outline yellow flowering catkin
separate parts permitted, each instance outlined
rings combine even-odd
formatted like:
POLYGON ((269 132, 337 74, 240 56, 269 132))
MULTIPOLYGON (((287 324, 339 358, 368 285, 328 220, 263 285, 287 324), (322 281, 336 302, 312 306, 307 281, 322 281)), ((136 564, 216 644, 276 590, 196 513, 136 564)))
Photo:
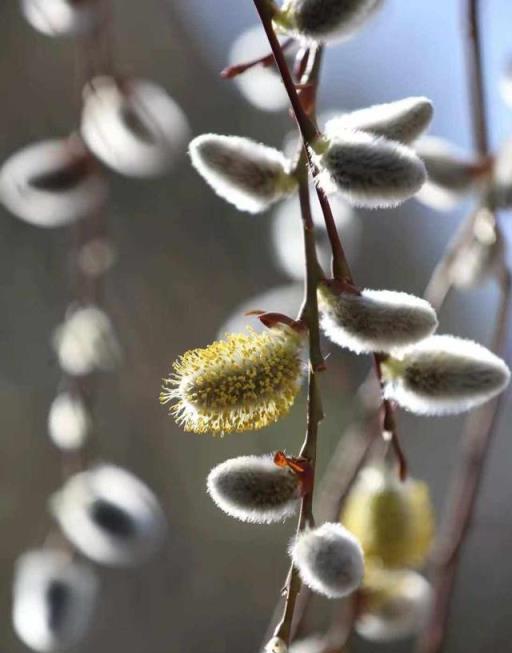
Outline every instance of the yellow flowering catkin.
POLYGON ((423 564, 431 546, 434 530, 432 509, 427 485, 423 482, 411 479, 402 484, 395 479, 385 470, 378 468, 369 468, 364 471, 348 497, 341 519, 343 523, 361 542, 367 564, 373 564, 389 568, 418 567, 423 564))
POLYGON ((290 327, 279 325, 259 334, 251 330, 246 333, 228 335, 225 340, 217 341, 205 348, 188 351, 173 364, 174 373, 166 380, 160 397, 161 403, 173 402, 169 412, 186 431, 219 435, 227 433, 261 429, 287 414, 295 399, 300 387, 304 367, 301 357, 303 337, 290 327))

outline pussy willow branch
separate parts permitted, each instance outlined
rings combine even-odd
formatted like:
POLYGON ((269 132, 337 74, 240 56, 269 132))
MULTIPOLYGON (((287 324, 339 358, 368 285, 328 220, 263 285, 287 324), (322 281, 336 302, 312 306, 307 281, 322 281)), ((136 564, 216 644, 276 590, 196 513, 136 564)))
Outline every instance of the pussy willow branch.
MULTIPOLYGON (((296 168, 299 186, 299 197, 304 243, 305 265, 305 285, 304 300, 299 315, 299 319, 305 321, 308 327, 309 345, 307 424, 305 439, 298 456, 307 459, 312 474, 311 485, 302 499, 297 530, 297 535, 306 528, 314 526, 313 504, 318 428, 323 416, 322 404, 318 385, 317 374, 325 367, 320 346, 320 336, 317 292, 318 284, 322 277, 322 272, 317 256, 313 221, 311 211, 309 191, 309 181, 306 151, 303 147, 296 168)), ((289 644, 296 601, 302 584, 297 570, 292 562, 284 589, 285 600, 281 618, 274 631, 274 636, 289 644)), ((316 58, 315 54, 307 51, 298 55, 298 72, 306 83, 314 83, 318 70, 315 63, 316 58)), ((313 104, 315 100, 315 92, 312 93, 313 104)))
MULTIPOLYGON (((303 139, 308 159, 309 168, 313 177, 318 173, 311 156, 311 148, 320 134, 315 123, 304 110, 272 24, 273 11, 266 0, 253 0, 269 42, 273 55, 291 104, 298 128, 303 139)), ((343 282, 347 282, 354 286, 353 278, 334 219, 328 199, 321 187, 317 185, 316 190, 323 215, 332 251, 332 271, 335 278, 343 282)), ((403 480, 407 474, 407 466, 398 441, 395 425, 393 405, 384 399, 381 406, 383 423, 383 431, 389 434, 399 465, 400 476, 403 480)), ((382 387, 381 363, 384 358, 380 355, 374 355, 375 371, 380 384, 382 387)))

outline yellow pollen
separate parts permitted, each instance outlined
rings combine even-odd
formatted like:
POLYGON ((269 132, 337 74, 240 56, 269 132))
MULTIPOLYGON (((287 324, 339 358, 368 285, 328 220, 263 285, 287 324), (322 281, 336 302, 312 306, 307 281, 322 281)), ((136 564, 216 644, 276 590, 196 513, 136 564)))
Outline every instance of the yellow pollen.
POLYGON ((186 431, 217 434, 261 429, 287 414, 300 388, 303 366, 300 355, 303 341, 300 335, 288 327, 280 325, 258 334, 251 330, 246 333, 227 335, 225 340, 215 342, 205 348, 188 351, 173 364, 174 373, 166 379, 160 397, 161 403, 173 402, 169 412, 186 431))

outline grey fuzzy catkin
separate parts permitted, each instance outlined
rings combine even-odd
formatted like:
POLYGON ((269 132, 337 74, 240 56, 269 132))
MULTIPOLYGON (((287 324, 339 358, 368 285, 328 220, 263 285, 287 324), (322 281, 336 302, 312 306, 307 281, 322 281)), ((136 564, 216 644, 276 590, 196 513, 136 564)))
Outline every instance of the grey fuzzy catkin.
POLYGON ((427 181, 416 198, 435 209, 449 209, 462 197, 478 187, 475 175, 476 163, 462 153, 448 142, 436 137, 426 137, 420 139, 415 145, 415 150, 425 165, 428 177, 427 181))
POLYGON ((98 585, 94 572, 84 563, 73 560, 66 552, 46 549, 40 549, 23 554, 16 562, 13 589, 13 599, 12 616, 15 630, 22 641, 34 650, 46 653, 67 649, 81 639, 88 629, 96 601, 98 585))
POLYGON ((133 566, 145 561, 159 549, 166 532, 166 520, 157 499, 147 486, 126 470, 112 465, 99 465, 70 477, 64 485, 51 499, 51 509, 64 534, 83 555, 101 564, 116 566, 133 566))
POLYGON ((383 362, 383 370, 385 382, 385 397, 395 401, 404 408, 418 414, 435 415, 460 413, 484 403, 504 390, 510 380, 510 371, 505 363, 486 348, 472 341, 450 336, 432 336, 406 351, 400 359, 383 362))
POLYGON ((436 313, 427 301, 402 292, 367 290, 363 290, 360 295, 347 293, 335 294, 324 286, 320 286, 319 292, 322 329, 330 339, 341 347, 346 347, 357 353, 384 352, 408 346, 432 334, 438 326, 436 313))
POLYGON ((243 137, 206 134, 193 139, 189 146, 189 152, 193 166, 217 194, 234 205, 240 210, 255 213, 263 211, 276 201, 288 194, 296 185, 294 178, 289 174, 291 163, 277 150, 243 137))
POLYGON ((370 208, 387 207, 395 206, 408 199, 418 192, 426 179, 426 171, 422 162, 411 149, 396 142, 359 131, 346 130, 338 133, 336 137, 328 141, 325 151, 316 157, 320 173, 318 180, 321 186, 328 192, 339 191, 352 205, 370 208))
POLYGON ((335 137, 337 132, 344 129, 359 130, 371 133, 376 136, 380 136, 406 144, 410 143, 420 136, 431 122, 433 114, 433 106, 431 101, 424 97, 411 97, 396 101, 377 105, 351 112, 334 118, 326 123, 325 132, 329 136, 335 137))
POLYGON ((293 515, 297 511, 299 495, 299 477, 289 469, 277 466, 270 455, 262 456, 244 456, 228 460, 215 467, 210 473, 207 480, 207 490, 218 507, 229 515, 243 521, 255 523, 268 523, 277 522, 293 515))
POLYGON ((293 26, 293 31, 303 38, 321 42, 326 42, 349 37, 363 25, 366 21, 382 4, 382 0, 289 0, 282 9, 293 26))
POLYGON ((360 586, 364 573, 364 559, 361 547, 356 538, 339 523, 325 523, 318 528, 301 532, 292 541, 289 548, 289 553, 304 583, 314 591, 330 598, 341 598, 351 593, 360 586))

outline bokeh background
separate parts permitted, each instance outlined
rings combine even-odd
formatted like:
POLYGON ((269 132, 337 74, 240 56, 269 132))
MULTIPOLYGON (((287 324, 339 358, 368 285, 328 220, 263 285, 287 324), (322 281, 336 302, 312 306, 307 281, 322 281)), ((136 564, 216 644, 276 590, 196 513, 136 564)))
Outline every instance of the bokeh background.
MULTIPOLYGON (((290 281, 278 264, 271 243, 272 213, 255 217, 241 214, 212 194, 183 157, 172 173, 157 181, 132 181, 113 175, 108 228, 119 258, 107 280, 106 303, 126 354, 120 372, 98 379, 96 447, 103 459, 123 465, 147 481, 160 497, 170 522, 170 536, 161 556, 136 571, 102 571, 103 595, 92 634, 76 651, 223 653, 258 650, 288 566, 284 548, 294 524, 262 528, 234 522, 216 509, 204 492, 209 468, 228 457, 283 448, 296 451, 303 435, 304 399, 299 400, 288 418, 266 431, 217 440, 181 433, 158 402, 159 385, 172 360, 185 349, 210 343, 239 304, 290 281)), ((0 210, 0 650, 9 653, 25 651, 10 626, 10 592, 13 562, 22 551, 40 544, 48 529, 47 496, 59 486, 59 457, 46 436, 47 411, 60 375, 48 338, 70 302, 69 235, 65 229, 39 230, 0 210)), ((220 80, 218 71, 227 64, 229 47, 239 33, 257 22, 251 0, 149 0, 145 3, 116 0, 114 6, 113 46, 119 70, 160 82, 185 110, 194 134, 211 132, 246 135, 278 147, 293 126, 286 112, 264 113, 246 102, 232 83, 220 80)), ((431 131, 469 149, 471 142, 461 31, 461 3, 453 0, 387 0, 385 10, 353 40, 328 50, 320 95, 321 110, 349 109, 411 95, 426 95, 434 101, 435 115, 431 131)), ((465 548, 457 586, 447 648, 448 653, 509 650, 512 633, 509 605, 512 598, 512 524, 510 513, 512 447, 509 406, 490 457, 471 535, 465 548)), ((78 96, 74 43, 48 38, 32 30, 24 21, 15 0, 0 3, 0 160, 32 141, 65 135, 77 126, 78 96)), ((358 212, 359 239, 349 254, 360 285, 422 293, 437 258, 470 205, 441 215, 411 200, 397 210, 358 212)), ((413 475, 429 481, 436 506, 441 507, 456 458, 461 419, 421 419, 400 414, 400 430, 413 475)), ((512 6, 509 0, 488 0, 483 13, 485 68, 493 144, 499 143, 512 129, 512 112, 499 96, 499 76, 512 50, 512 6)), ((350 417, 350 393, 364 376, 367 362, 334 351, 322 382, 327 414, 320 436, 320 467, 324 468, 350 417)), ((453 296, 441 314, 441 330, 488 342, 498 290, 490 283, 475 291, 453 296)), ((320 600, 312 629, 325 621, 325 605, 320 600)), ((408 650, 403 644, 380 647, 383 652, 408 650)), ((356 639, 354 652, 375 649, 356 639)), ((253 308, 267 308, 255 298, 253 308)))

